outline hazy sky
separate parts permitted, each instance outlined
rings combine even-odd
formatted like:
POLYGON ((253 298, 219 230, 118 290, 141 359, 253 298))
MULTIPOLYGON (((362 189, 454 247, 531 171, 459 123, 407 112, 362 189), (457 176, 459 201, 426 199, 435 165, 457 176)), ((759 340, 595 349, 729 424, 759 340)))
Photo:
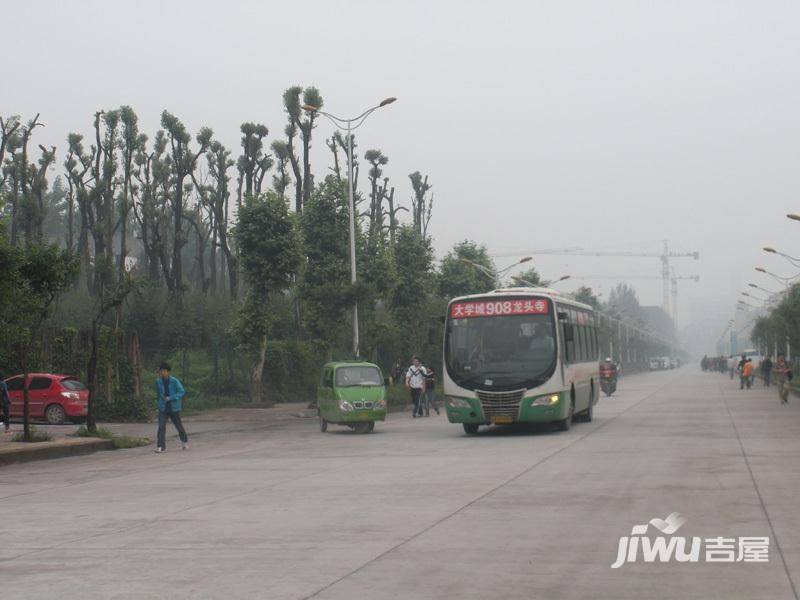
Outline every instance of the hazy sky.
MULTIPOLYGON (((317 85, 330 112, 351 116, 386 96, 398 96, 398 102, 374 115, 357 136, 360 149, 379 147, 391 159, 386 169, 402 198, 411 196, 407 175, 416 169, 430 175, 436 198, 432 228, 438 254, 465 237, 485 243, 496 254, 548 248, 581 247, 585 249, 657 252, 667 238, 675 250, 700 250, 701 261, 675 260, 679 274, 700 274, 700 283, 683 282, 681 306, 697 297, 727 296, 726 317, 757 264, 788 275, 795 270, 759 249, 766 243, 800 255, 800 226, 782 215, 800 210, 800 28, 800 4, 793 2, 632 1, 576 2, 367 1, 239 2, 178 1, 26 2, 3 3, 3 67, 0 114, 41 115, 47 127, 34 140, 64 150, 67 131, 90 133, 93 112, 129 103, 138 111, 141 126, 152 138, 164 107, 179 116, 192 132, 207 124, 224 143, 239 152, 238 124, 247 119, 267 124, 272 140, 285 126, 280 94, 291 84, 317 85)), ((540 257, 536 263, 545 277, 593 275, 659 275, 658 259, 540 257)), ((320 178, 331 156, 321 140, 332 132, 324 121, 315 134, 314 165, 320 178)), ((643 303, 660 304, 661 282, 633 279, 643 303)), ((613 282, 574 280, 564 290, 586 282, 607 293, 613 282)), ((514 258, 497 258, 500 267, 514 258)))

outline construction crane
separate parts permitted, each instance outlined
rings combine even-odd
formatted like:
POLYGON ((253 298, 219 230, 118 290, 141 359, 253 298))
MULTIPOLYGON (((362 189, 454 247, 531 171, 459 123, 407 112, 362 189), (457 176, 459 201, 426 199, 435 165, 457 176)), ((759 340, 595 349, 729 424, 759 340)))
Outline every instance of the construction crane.
POLYGON ((662 285, 662 307, 669 316, 673 314, 670 305, 670 293, 671 277, 670 258, 688 258, 699 259, 699 252, 676 252, 670 251, 668 241, 664 240, 664 251, 660 253, 640 252, 590 251, 582 249, 565 248, 561 249, 536 250, 518 253, 498 254, 493 256, 504 257, 526 255, 551 255, 574 256, 619 257, 633 257, 660 258, 662 265, 661 273, 662 285))
MULTIPOLYGON (((669 281, 670 285, 671 309, 671 317, 675 328, 678 329, 678 280, 691 280, 699 283, 700 275, 679 276, 675 273, 675 269, 672 267, 669 281)), ((601 280, 651 280, 662 279, 662 276, 634 275, 601 275, 579 276, 573 275, 569 278, 579 280, 590 280, 594 279, 601 280)))

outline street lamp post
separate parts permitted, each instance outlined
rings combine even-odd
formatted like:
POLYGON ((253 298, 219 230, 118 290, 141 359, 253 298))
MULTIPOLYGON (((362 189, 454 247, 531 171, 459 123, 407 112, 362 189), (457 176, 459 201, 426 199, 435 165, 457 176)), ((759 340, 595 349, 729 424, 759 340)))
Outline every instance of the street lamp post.
MULTIPOLYGON (((312 112, 326 117, 338 130, 347 133, 348 178, 349 239, 350 249, 351 284, 355 284, 357 280, 356 262, 355 229, 354 189, 353 174, 352 137, 352 132, 363 124, 366 119, 376 110, 397 101, 393 96, 382 100, 378 105, 366 110, 357 117, 349 119, 341 118, 320 110, 316 107, 305 103, 302 108, 308 112, 312 112)), ((354 358, 358 358, 360 353, 358 303, 354 300, 353 307, 353 350, 354 358)))
POLYGON ((779 251, 772 247, 763 247, 763 250, 768 253, 775 254, 783 257, 795 267, 800 267, 800 258, 792 256, 786 253, 779 251))
POLYGON ((777 281, 782 284, 788 289, 790 286, 792 281, 797 279, 800 275, 798 274, 794 276, 788 277, 782 277, 764 269, 763 267, 755 267, 755 271, 768 275, 777 281))
MULTIPOLYGON (((514 263, 500 270, 493 272, 484 265, 463 257, 459 258, 459 261, 469 265, 481 272, 493 281, 497 279, 510 270, 533 259, 531 256, 527 256, 514 263)), ((512 279, 516 279, 513 276, 512 279)))

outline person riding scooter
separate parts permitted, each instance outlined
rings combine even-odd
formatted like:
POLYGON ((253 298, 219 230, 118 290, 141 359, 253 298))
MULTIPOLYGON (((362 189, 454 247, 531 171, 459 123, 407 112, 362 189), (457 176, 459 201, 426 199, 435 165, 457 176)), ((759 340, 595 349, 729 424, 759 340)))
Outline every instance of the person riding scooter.
POLYGON ((616 365, 610 357, 607 357, 604 362, 600 366, 600 383, 601 389, 607 396, 611 396, 616 390, 618 374, 618 370, 616 365))

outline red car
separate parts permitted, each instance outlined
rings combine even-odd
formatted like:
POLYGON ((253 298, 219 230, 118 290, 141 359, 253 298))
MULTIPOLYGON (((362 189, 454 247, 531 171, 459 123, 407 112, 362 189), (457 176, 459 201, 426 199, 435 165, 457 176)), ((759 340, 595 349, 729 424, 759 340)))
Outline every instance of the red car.
MULTIPOLYGON (((40 373, 33 373, 28 375, 27 383, 29 399, 29 416, 33 419, 44 419, 50 424, 62 424, 69 420, 75 422, 83 420, 87 416, 88 389, 76 378, 71 376, 40 373)), ((8 390, 10 401, 10 417, 15 418, 23 418, 23 375, 18 375, 5 380, 8 390)))

